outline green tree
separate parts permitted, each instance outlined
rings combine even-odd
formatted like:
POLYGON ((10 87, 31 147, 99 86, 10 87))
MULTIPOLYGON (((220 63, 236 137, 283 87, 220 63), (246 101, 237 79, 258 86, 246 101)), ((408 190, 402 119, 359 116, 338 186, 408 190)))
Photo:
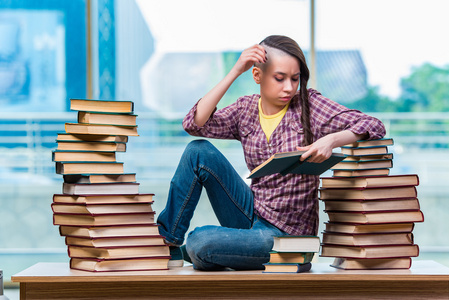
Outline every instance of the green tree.
POLYGON ((426 64, 413 68, 412 73, 408 77, 401 79, 401 95, 399 100, 400 104, 400 111, 414 111, 441 112, 445 112, 449 111, 449 65, 442 67, 438 67, 426 62, 426 64))
POLYGON ((368 87, 368 91, 364 97, 351 103, 347 105, 347 107, 365 112, 392 112, 397 111, 397 105, 395 101, 386 96, 381 95, 379 92, 379 87, 368 87))

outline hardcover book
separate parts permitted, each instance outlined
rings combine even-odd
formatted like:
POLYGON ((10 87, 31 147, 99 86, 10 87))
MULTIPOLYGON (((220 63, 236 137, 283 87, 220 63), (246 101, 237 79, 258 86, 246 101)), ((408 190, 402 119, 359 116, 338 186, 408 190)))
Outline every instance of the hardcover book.
POLYGON ((148 236, 159 235, 158 224, 135 224, 131 225, 107 226, 88 227, 78 226, 59 226, 59 231, 61 236, 66 236, 79 237, 90 238, 113 237, 120 237, 143 236, 148 236))
POLYGON ((262 273, 301 273, 310 271, 312 265, 309 261, 309 263, 300 264, 296 263, 265 263, 264 265, 265 269, 262 273))
POLYGON ((84 214, 73 214, 53 213, 53 224, 56 225, 81 226, 107 226, 122 225, 145 224, 154 224, 155 220, 154 216, 154 212, 150 213, 134 213, 122 214, 99 214, 95 215, 91 214, 90 215, 84 214))
POLYGON ((338 163, 331 168, 333 170, 360 170, 379 169, 392 168, 393 166, 392 160, 388 159, 383 159, 382 160, 378 160, 356 161, 357 162, 349 161, 342 161, 338 163))
POLYGON ((384 245, 406 245, 413 244, 413 233, 392 233, 360 234, 347 234, 339 233, 323 232, 323 244, 345 245, 350 246, 361 246, 384 245))
POLYGON ((139 213, 149 213, 153 212, 151 202, 148 203, 140 203, 118 204, 117 203, 111 204, 95 204, 79 203, 75 204, 67 203, 52 203, 51 206, 53 213, 78 214, 86 214, 90 215, 107 214, 139 213))
POLYGON ((419 249, 418 245, 414 244, 410 245, 387 245, 365 246, 353 246, 331 245, 322 245, 321 257, 332 257, 355 258, 384 258, 407 257, 417 257, 419 254, 419 249))
POLYGON ((73 134, 67 133, 63 132, 65 133, 58 133, 56 141, 58 142, 61 141, 85 141, 106 142, 116 142, 127 143, 128 141, 128 136, 110 135, 103 135, 81 134, 73 134))
POLYGON ((389 175, 390 171, 389 167, 384 169, 378 169, 358 170, 333 170, 333 176, 336 177, 350 177, 369 176, 385 176, 389 175))
POLYGON ((86 151, 72 151, 56 150, 52 152, 52 162, 77 161, 85 161, 94 162, 98 161, 103 162, 116 162, 116 152, 108 152, 86 151))
POLYGON ((139 183, 75 183, 77 184, 69 183, 63 183, 63 194, 93 195, 98 195, 110 193, 113 194, 139 194, 139 183))
POLYGON ((362 148, 377 146, 387 146, 395 144, 392 138, 381 138, 383 139, 365 140, 360 140, 350 144, 345 145, 345 147, 362 148))
POLYGON ((409 233, 413 231, 415 224, 411 222, 405 223, 392 223, 370 224, 359 224, 341 223, 325 222, 325 231, 328 232, 344 233, 355 234, 382 233, 397 233, 402 232, 409 233))
POLYGON ((87 99, 70 99, 70 109, 80 111, 100 112, 123 113, 132 113, 134 109, 134 103, 131 101, 119 101, 87 99))
POLYGON ((411 266, 413 260, 409 257, 403 257, 401 258, 383 258, 363 259, 341 258, 335 258, 331 266, 339 269, 350 270, 379 269, 377 270, 386 269, 409 269, 411 266))
POLYGON ((107 151, 114 152, 112 151, 122 152, 126 152, 126 143, 109 142, 95 141, 58 141, 57 151, 58 150, 84 151, 107 151))
POLYGON ((277 236, 273 237, 274 243, 272 249, 273 251, 282 252, 319 252, 320 246, 320 240, 318 236, 304 236, 287 235, 283 236, 277 236))
POLYGON ((270 251, 270 257, 269 262, 272 263, 298 263, 302 264, 306 263, 311 262, 313 258, 315 253, 313 252, 284 252, 270 251))
POLYGON ((136 173, 123 173, 121 174, 75 174, 63 175, 64 182, 67 183, 108 183, 131 182, 136 182, 136 173))
POLYGON ((58 203, 77 203, 100 204, 113 204, 111 203, 119 204, 123 203, 127 204, 132 203, 152 203, 154 194, 113 194, 91 195, 78 195, 58 194, 54 194, 53 198, 53 202, 58 203))
POLYGON ((382 199, 405 198, 417 198, 417 192, 415 186, 400 186, 398 187, 387 187, 345 188, 320 188, 320 199, 326 200, 329 199, 343 200, 346 199, 367 200, 372 199, 382 199))
POLYGON ((108 237, 90 238, 78 237, 66 236, 65 241, 66 245, 80 246, 97 247, 114 247, 137 246, 164 246, 165 244, 163 237, 159 235, 155 236, 142 236, 120 237, 108 237))
POLYGON ((119 162, 82 162, 74 161, 76 162, 71 162, 65 161, 67 162, 56 162, 56 173, 64 175, 71 174, 89 173, 94 174, 115 174, 124 172, 124 168, 123 163, 119 162))
POLYGON ((353 147, 349 147, 343 146, 342 148, 341 146, 341 151, 343 154, 355 156, 356 155, 380 155, 387 154, 388 152, 388 147, 386 146, 375 146, 363 148, 353 147))
POLYGON ((414 174, 409 174, 405 175, 393 175, 387 176, 353 177, 321 177, 322 188, 359 188, 374 187, 415 186, 419 186, 419 180, 418 175, 414 174))
POLYGON ((361 224, 368 224, 391 223, 397 223, 424 222, 424 216, 422 212, 418 210, 419 211, 387 211, 365 212, 326 212, 329 218, 330 222, 354 223, 361 224))
POLYGON ((306 161, 300 161, 300 158, 304 151, 294 151, 292 152, 276 153, 267 160, 253 170, 248 178, 255 178, 278 173, 285 175, 290 173, 295 174, 299 174, 320 175, 345 158, 345 156, 340 153, 333 153, 330 158, 321 163, 311 163, 306 161))
POLYGON ((137 115, 131 114, 106 113, 104 112, 96 112, 78 111, 78 123, 100 124, 115 125, 120 125, 135 126, 136 124, 137 115))
POLYGON ((170 256, 169 249, 168 245, 148 246, 136 246, 114 247, 96 247, 78 246, 74 246, 68 245, 68 251, 69 257, 74 258, 90 258, 111 259, 149 257, 153 257, 170 256))
POLYGON ((417 198, 406 198, 402 199, 388 199, 366 200, 322 200, 325 205, 325 211, 352 211, 363 212, 386 211, 416 210, 420 210, 420 206, 419 202, 417 198))
POLYGON ((65 129, 67 133, 78 134, 83 134, 106 135, 115 135, 134 136, 138 136, 137 130, 137 126, 113 125, 95 124, 73 123, 65 123, 65 129))
POLYGON ((70 258, 70 268, 78 270, 94 272, 128 271, 139 271, 162 270, 167 270, 167 267, 170 256, 160 256, 162 257, 140 258, 112 259, 84 258, 70 258))

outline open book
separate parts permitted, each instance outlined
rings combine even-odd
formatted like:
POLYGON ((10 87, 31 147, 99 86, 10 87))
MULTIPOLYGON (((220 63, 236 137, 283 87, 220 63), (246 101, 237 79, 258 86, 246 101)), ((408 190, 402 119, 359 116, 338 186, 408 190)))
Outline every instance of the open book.
POLYGON ((330 168, 344 159, 346 155, 339 153, 332 153, 331 157, 320 163, 315 163, 304 161, 300 161, 300 157, 306 151, 294 151, 290 152, 276 153, 267 160, 255 168, 250 174, 248 178, 255 178, 278 173, 285 175, 290 173, 295 174, 299 174, 320 175, 330 168))

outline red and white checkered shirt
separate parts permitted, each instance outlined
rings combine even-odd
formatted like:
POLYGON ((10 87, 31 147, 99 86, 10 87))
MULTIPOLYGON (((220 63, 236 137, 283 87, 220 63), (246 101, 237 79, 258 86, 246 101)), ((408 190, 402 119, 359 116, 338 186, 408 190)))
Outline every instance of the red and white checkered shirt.
MULTIPOLYGON (((196 105, 189 111, 183 121, 183 127, 190 135, 210 138, 239 140, 242 144, 245 158, 248 169, 252 170, 267 159, 273 154, 278 152, 295 151, 297 146, 301 146, 304 136, 303 128, 300 121, 301 111, 298 93, 291 101, 287 112, 268 142, 259 121, 258 101, 261 95, 241 96, 235 103, 214 112, 204 126, 198 127, 194 121, 196 105)), ((254 194, 254 205, 255 213, 280 229, 292 235, 316 235, 318 228, 318 198, 319 176, 290 174, 283 176, 278 174, 252 179, 251 188, 254 194)), ((385 135, 385 128, 381 121, 356 110, 349 109, 323 96, 317 90, 309 89, 310 113, 311 128, 316 140, 328 134, 345 130, 349 130, 357 134, 367 134, 367 139, 379 139, 385 135)))

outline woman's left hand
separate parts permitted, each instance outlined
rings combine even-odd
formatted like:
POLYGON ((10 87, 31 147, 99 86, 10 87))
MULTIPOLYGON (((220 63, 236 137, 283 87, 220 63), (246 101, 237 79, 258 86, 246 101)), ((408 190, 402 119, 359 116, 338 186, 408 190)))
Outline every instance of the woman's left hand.
POLYGON ((310 145, 302 147, 297 147, 297 150, 306 152, 301 156, 300 161, 304 161, 306 158, 308 162, 319 163, 324 161, 329 158, 332 154, 333 147, 333 143, 326 138, 327 136, 319 139, 310 145))

